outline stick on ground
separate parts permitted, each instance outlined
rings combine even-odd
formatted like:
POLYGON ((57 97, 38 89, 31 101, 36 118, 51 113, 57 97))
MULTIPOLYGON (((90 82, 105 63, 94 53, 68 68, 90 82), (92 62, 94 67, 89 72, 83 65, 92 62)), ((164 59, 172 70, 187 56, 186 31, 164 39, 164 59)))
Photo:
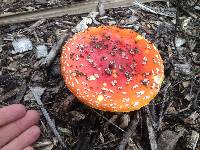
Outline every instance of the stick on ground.
POLYGON ((156 141, 156 136, 153 126, 153 120, 149 119, 153 117, 150 117, 151 114, 148 107, 147 107, 146 111, 147 111, 146 119, 147 127, 149 135, 149 139, 151 148, 151 150, 158 150, 157 139, 156 141))
POLYGON ((136 133, 136 128, 138 124, 139 120, 138 117, 139 119, 138 115, 139 117, 138 113, 137 113, 132 121, 131 121, 129 126, 127 130, 123 135, 123 137, 120 143, 119 144, 119 148, 118 146, 117 150, 125 150, 128 142, 129 142, 129 138, 130 139, 132 135, 136 133))
POLYGON ((45 118, 46 119, 49 126, 52 131, 57 138, 59 142, 65 150, 69 150, 65 144, 56 128, 55 124, 54 124, 49 115, 46 109, 45 109, 43 104, 39 96, 35 90, 33 89, 35 88, 30 88, 31 91, 41 110, 45 118))
POLYGON ((70 35, 71 34, 65 33, 67 34, 63 34, 63 35, 57 43, 55 44, 54 45, 45 59, 42 63, 41 65, 47 67, 49 67, 51 65, 55 58, 61 50, 62 45, 67 39, 70 35))
MULTIPOLYGON (((97 11, 99 2, 98 0, 91 0, 89 1, 80 3, 69 6, 62 7, 56 8, 52 8, 41 10, 25 12, 22 13, 18 12, 10 14, 6 14, 0 15, 0 25, 4 25, 18 23, 33 21, 42 19, 46 19, 56 17, 61 17, 67 15, 76 15, 81 14, 88 13, 92 11, 97 11)), ((135 0, 101 0, 104 7, 104 9, 116 8, 121 7, 129 7, 133 5, 133 1, 135 0)), ((143 3, 154 1, 159 1, 157 0, 141 0, 138 2, 143 3)), ((165 0, 158 0, 161 1, 167 1, 165 0)))

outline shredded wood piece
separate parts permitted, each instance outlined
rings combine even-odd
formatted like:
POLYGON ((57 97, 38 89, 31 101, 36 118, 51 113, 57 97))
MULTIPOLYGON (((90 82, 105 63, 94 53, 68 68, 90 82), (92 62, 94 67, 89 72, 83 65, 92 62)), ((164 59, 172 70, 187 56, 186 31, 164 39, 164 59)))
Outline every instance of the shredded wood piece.
MULTIPOLYGON (((62 7, 56 8, 51 8, 42 10, 23 12, 22 13, 20 12, 12 13, 0 15, 0 25, 4 25, 18 23, 26 22, 43 19, 51 18, 55 17, 59 17, 67 15, 76 15, 81 14, 88 13, 92 11, 96 11, 100 8, 104 7, 104 9, 116 8, 121 7, 129 7, 133 5, 133 1, 135 0, 101 0, 101 4, 99 6, 99 1, 97 0, 91 0, 89 1, 80 3, 69 6, 62 7)), ((141 0, 138 2, 143 3, 154 1, 159 1, 157 0, 141 0)), ((165 0, 158 0, 161 1, 167 1, 165 0)))

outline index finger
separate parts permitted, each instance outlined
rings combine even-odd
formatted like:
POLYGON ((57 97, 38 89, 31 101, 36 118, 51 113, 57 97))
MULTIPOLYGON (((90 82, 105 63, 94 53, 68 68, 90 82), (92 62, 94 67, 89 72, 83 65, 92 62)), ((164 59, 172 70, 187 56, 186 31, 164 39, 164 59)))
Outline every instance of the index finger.
POLYGON ((13 105, 2 107, 4 108, 0 108, 0 126, 2 126, 9 123, 21 118, 24 116, 25 116, 26 112, 26 110, 25 106, 24 106, 20 104, 13 104, 13 105))

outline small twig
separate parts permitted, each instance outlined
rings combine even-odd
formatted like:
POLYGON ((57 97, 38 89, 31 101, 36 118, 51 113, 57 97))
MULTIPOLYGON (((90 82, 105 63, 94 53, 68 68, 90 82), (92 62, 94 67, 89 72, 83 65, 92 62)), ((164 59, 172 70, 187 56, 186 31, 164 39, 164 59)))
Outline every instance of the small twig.
POLYGON ((148 108, 145 110, 147 111, 146 120, 148 130, 149 134, 149 139, 151 147, 151 150, 158 150, 157 140, 156 139, 156 135, 154 130, 152 121, 154 120, 150 120, 151 113, 150 112, 148 108))
POLYGON ((157 129, 158 131, 161 127, 161 123, 163 119, 164 115, 163 117, 164 111, 164 107, 167 100, 167 96, 168 90, 171 85, 171 84, 169 81, 165 86, 163 90, 164 95, 163 93, 163 99, 162 104, 159 115, 158 128, 157 129))
POLYGON ((32 31, 35 38, 38 44, 40 41, 40 40, 35 30, 33 31, 32 31))
MULTIPOLYGON (((178 29, 179 21, 179 16, 178 18, 180 11, 178 6, 177 9, 176 14, 175 21, 176 19, 174 27, 175 28, 174 33, 173 39, 173 43, 176 54, 177 56, 178 54, 177 55, 178 51, 176 45, 176 38, 178 29)), ((174 63, 170 61, 172 64, 174 63)), ((178 2, 179 1, 175 2, 178 3, 178 2)), ((173 62, 173 59, 172 60, 173 62)))
POLYGON ((98 0, 98 7, 99 15, 101 16, 105 15, 106 11, 105 13, 105 8, 103 3, 102 0, 98 0))
POLYGON ((96 111, 97 110, 92 109, 96 114, 100 116, 108 122, 114 126, 118 129, 123 132, 126 132, 124 130, 112 122, 107 118, 102 115, 96 111))
POLYGON ((119 142, 119 147, 116 149, 121 150, 125 150, 127 144, 132 135, 136 133, 136 128, 138 124, 139 120, 139 114, 136 112, 135 118, 131 121, 129 126, 127 130, 124 134, 120 143, 119 142))
POLYGON ((186 107, 183 109, 177 111, 177 114, 182 113, 182 112, 190 110, 191 106, 192 106, 192 102, 190 102, 187 107, 186 107))
POLYGON ((148 105, 152 107, 151 112, 151 119, 155 122, 152 122, 153 127, 156 128, 157 126, 156 122, 154 121, 157 119, 155 107, 155 101, 152 101, 150 105, 148 105))
POLYGON ((135 1, 133 4, 137 6, 143 10, 156 14, 157 14, 159 13, 151 9, 147 6, 143 4, 142 4, 136 0, 135 1))
POLYGON ((46 21, 46 19, 41 19, 37 21, 28 28, 26 29, 28 30, 24 30, 30 32, 31 32, 35 30, 35 29, 46 21))
POLYGON ((42 66, 49 67, 51 65, 55 58, 61 50, 62 45, 70 35, 70 34, 65 33, 64 35, 63 33, 63 35, 58 42, 54 45, 49 53, 45 59, 42 64, 42 66))
POLYGON ((49 126, 52 131, 57 138, 60 143, 65 150, 66 150, 68 149, 64 142, 63 141, 58 131, 57 130, 55 125, 51 119, 46 109, 45 109, 43 104, 39 96, 35 91, 34 88, 30 88, 31 91, 41 110, 45 118, 46 119, 49 126))
MULTIPOLYGON (((136 0, 132 3, 141 9, 145 11, 150 12, 154 14, 158 14, 164 16, 175 18, 175 13, 172 11, 168 11, 167 9, 165 13, 165 11, 157 10, 154 8, 152 8, 143 4, 137 0, 136 0)), ((162 0, 165 1, 167 0, 162 0)))
POLYGON ((72 22, 65 20, 61 21, 66 25, 73 26, 77 25, 76 24, 72 22))
POLYGON ((113 115, 109 120, 109 122, 106 122, 104 126, 104 128, 107 128, 110 123, 114 123, 118 117, 118 115, 113 115))

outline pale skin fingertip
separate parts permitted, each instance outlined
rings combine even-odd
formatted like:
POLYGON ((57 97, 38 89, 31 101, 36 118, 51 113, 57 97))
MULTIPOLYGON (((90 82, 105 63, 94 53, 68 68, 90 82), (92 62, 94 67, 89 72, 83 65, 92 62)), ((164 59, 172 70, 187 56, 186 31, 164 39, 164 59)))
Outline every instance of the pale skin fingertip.
POLYGON ((34 110, 28 110, 27 113, 28 115, 36 120, 39 120, 40 119, 40 115, 38 111, 34 110))
POLYGON ((32 128, 34 135, 34 136, 39 137, 41 133, 41 131, 39 127, 37 126, 33 126, 32 128))
POLYGON ((34 148, 30 146, 23 149, 24 150, 34 150, 34 148))

